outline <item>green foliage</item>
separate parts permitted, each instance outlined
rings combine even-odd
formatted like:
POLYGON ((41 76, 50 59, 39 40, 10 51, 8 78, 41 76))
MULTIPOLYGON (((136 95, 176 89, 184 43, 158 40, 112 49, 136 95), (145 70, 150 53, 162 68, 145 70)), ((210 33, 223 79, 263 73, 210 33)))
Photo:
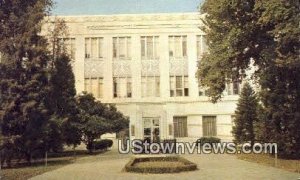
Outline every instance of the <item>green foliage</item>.
POLYGON ((211 145, 214 144, 219 143, 222 141, 218 138, 214 137, 202 137, 196 141, 196 144, 202 146, 200 145, 206 144, 206 143, 211 145))
POLYGON ((49 76, 47 66, 49 61, 46 40, 39 35, 41 28, 41 23, 51 4, 51 0, 31 0, 27 1, 16 0, 12 1, 0 1, 0 52, 5 56, 4 60, 1 64, 0 83, 1 103, 0 101, 1 117, 1 124, 2 134, 7 137, 16 135, 20 137, 15 140, 22 145, 22 152, 27 158, 30 161, 34 151, 40 150, 43 151, 46 147, 46 142, 48 121, 50 118, 50 113, 47 104, 47 98, 49 94, 48 78, 49 76))
POLYGON ((258 119, 257 111, 258 103, 254 90, 252 88, 249 83, 245 83, 242 89, 242 91, 238 102, 236 111, 235 112, 234 125, 232 133, 233 133, 235 142, 238 143, 242 143, 249 142, 253 145, 255 141, 254 127, 255 125, 253 124, 257 123, 258 119))
POLYGON ((101 102, 95 101, 95 98, 90 94, 84 94, 78 97, 78 106, 80 110, 80 118, 82 129, 84 139, 83 140, 88 147, 93 147, 94 140, 98 138, 102 135, 106 133, 116 133, 124 129, 128 128, 129 122, 128 118, 124 117, 124 115, 118 111, 115 106, 111 105, 103 104, 101 102))
POLYGON ((182 157, 166 156, 168 157, 145 157, 141 158, 137 157, 131 159, 125 166, 124 170, 127 172, 144 173, 146 174, 151 173, 155 174, 172 173, 177 173, 187 171, 192 171, 197 170, 197 165, 182 157), (143 162, 143 166, 138 165, 143 162))
POLYGON ((95 141, 91 144, 89 144, 88 143, 87 148, 90 152, 94 150, 106 150, 111 147, 112 147, 113 143, 113 141, 109 139, 102 139, 104 140, 95 141))
POLYGON ((233 79, 243 78, 248 67, 254 66, 256 70, 252 76, 259 84, 261 88, 260 98, 262 102, 262 106, 261 111, 266 115, 260 115, 260 124, 254 126, 257 132, 260 140, 265 140, 279 143, 279 150, 282 155, 288 157, 290 156, 299 157, 300 147, 300 110, 299 106, 300 102, 300 80, 299 76, 300 72, 300 60, 299 55, 300 43, 299 39, 300 35, 299 22, 300 16, 299 1, 289 0, 283 1, 275 0, 263 1, 247 0, 243 1, 221 0, 206 0, 200 10, 207 15, 203 21, 205 25, 201 28, 206 32, 209 50, 209 53, 205 54, 199 65, 198 76, 202 85, 209 88, 208 93, 214 103, 220 99, 225 88, 226 81, 233 79))

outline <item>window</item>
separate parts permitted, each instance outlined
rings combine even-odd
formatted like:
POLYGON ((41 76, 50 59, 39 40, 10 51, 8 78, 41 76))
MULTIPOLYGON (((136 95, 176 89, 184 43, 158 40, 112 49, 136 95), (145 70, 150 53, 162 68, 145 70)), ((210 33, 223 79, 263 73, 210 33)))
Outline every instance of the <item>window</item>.
POLYGON ((60 53, 64 52, 68 54, 73 61, 75 58, 75 38, 62 38, 57 41, 59 41, 58 44, 59 53, 60 53))
POLYGON ((170 79, 170 96, 172 97, 189 96, 188 79, 188 77, 186 76, 171 76, 170 79))
POLYGON ((114 37, 113 40, 113 58, 118 59, 131 59, 131 37, 114 37))
POLYGON ((179 58, 186 57, 187 55, 187 36, 169 36, 169 54, 170 58, 179 58))
POLYGON ((172 136, 173 134, 173 125, 171 124, 169 124, 169 136, 172 136))
POLYGON ((199 79, 198 82, 198 90, 199 96, 207 96, 208 94, 208 88, 206 87, 201 86, 199 79))
POLYGON ((97 59, 98 58, 103 58, 103 38, 95 37, 91 38, 85 38, 85 58, 93 58, 97 59))
POLYGON ((132 124, 130 130, 131 128, 131 136, 135 136, 135 126, 133 125, 132 124))
POLYGON ((173 118, 174 132, 174 137, 185 137, 189 136, 187 134, 187 117, 175 117, 173 118))
POLYGON ((158 36, 142 36, 141 39, 141 53, 142 59, 159 59, 159 56, 158 51, 159 53, 158 46, 159 40, 158 36))
POLYGON ((142 97, 159 97, 160 95, 160 77, 156 76, 151 76, 153 77, 142 77, 142 97))
POLYGON ((217 136, 216 120, 216 116, 203 116, 202 122, 203 132, 203 136, 206 137, 213 137, 217 136))
POLYGON ((85 78, 85 90, 87 93, 91 93, 96 98, 103 98, 103 78, 85 78))
POLYGON ((113 94, 114 98, 128 98, 132 97, 132 87, 131 78, 121 77, 116 77, 114 78, 113 79, 113 94))
POLYGON ((234 83, 227 83, 227 95, 238 95, 240 92, 240 83, 237 81, 232 82, 234 83))

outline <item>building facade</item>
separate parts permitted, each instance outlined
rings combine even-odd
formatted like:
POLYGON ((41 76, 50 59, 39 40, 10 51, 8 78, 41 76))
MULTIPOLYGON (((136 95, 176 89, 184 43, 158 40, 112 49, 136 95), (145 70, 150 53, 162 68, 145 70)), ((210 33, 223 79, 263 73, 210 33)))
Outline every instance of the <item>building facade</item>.
POLYGON ((131 139, 176 139, 182 141, 194 141, 203 136, 212 136, 220 138, 224 141, 232 141, 232 120, 238 97, 239 87, 237 83, 227 85, 223 100, 215 104, 211 103, 205 93, 205 88, 199 87, 196 75, 198 62, 207 50, 205 35, 199 28, 202 24, 198 13, 178 13, 174 14, 149 14, 127 15, 73 16, 57 17, 65 19, 69 32, 69 37, 62 39, 74 60, 73 67, 75 76, 77 93, 84 91, 91 93, 100 101, 104 103, 114 103, 120 111, 130 118, 129 130, 131 139))

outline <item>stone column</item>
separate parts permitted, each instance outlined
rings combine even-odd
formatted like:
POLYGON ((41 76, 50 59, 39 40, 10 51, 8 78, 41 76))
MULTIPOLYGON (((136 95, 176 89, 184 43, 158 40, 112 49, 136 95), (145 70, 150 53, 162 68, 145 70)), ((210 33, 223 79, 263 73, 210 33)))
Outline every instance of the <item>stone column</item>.
POLYGON ((104 58, 103 81, 103 97, 104 102, 111 102, 113 98, 113 62, 112 57, 113 47, 113 43, 112 39, 113 37, 109 35, 105 35, 103 40, 104 54, 104 58))
POLYGON ((160 94, 161 100, 165 100, 169 98, 170 96, 170 87, 169 78, 170 80, 169 73, 169 65, 170 67, 169 60, 169 43, 168 35, 161 35, 159 39, 159 47, 160 53, 159 51, 160 56, 160 60, 159 58, 160 64, 159 66, 160 70, 160 94))
POLYGON ((85 50, 85 40, 84 36, 80 35, 79 35, 75 37, 75 45, 76 49, 75 54, 74 71, 75 81, 75 86, 77 93, 78 94, 79 94, 83 91, 84 91, 84 74, 85 50))
POLYGON ((132 54, 131 64, 132 84, 132 94, 133 92, 132 98, 137 100, 141 98, 141 68, 142 64, 141 59, 141 49, 140 36, 138 35, 132 35, 131 38, 131 42, 132 48, 131 46, 132 54))
POLYGON ((198 97, 198 85, 196 77, 197 67, 197 38, 196 34, 191 34, 187 36, 187 44, 188 62, 188 71, 189 89, 189 96, 192 97, 198 97))

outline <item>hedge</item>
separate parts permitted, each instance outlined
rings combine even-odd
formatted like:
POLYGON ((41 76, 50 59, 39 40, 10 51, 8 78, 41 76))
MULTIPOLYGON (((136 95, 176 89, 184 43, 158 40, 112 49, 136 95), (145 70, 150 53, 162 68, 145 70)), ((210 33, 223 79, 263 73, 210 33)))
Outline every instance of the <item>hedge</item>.
POLYGON ((106 150, 111 147, 112 147, 113 143, 113 141, 109 139, 102 139, 104 140, 99 140, 95 141, 91 144, 87 145, 87 149, 90 150, 106 150))
POLYGON ((222 141, 218 138, 214 137, 202 137, 196 141, 196 145, 198 145, 202 146, 202 145, 207 143, 211 145, 214 144, 219 143, 222 141))

